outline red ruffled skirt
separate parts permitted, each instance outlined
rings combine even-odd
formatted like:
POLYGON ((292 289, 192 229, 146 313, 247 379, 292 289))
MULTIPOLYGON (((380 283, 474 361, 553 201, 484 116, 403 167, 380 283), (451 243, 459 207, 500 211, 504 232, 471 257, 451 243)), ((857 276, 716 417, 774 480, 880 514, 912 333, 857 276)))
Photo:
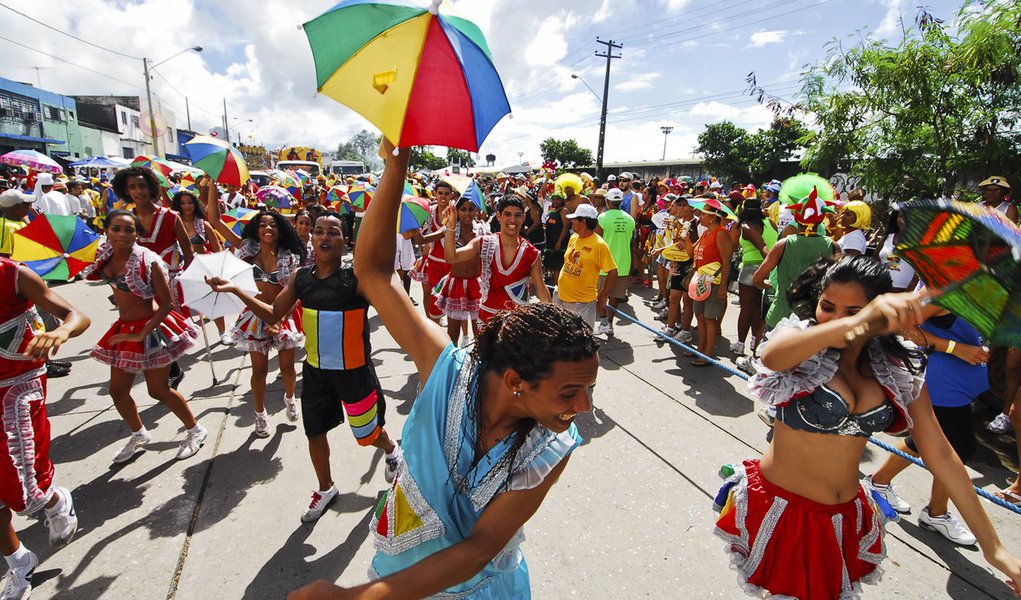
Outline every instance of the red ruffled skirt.
POLYGON ((89 355, 103 363, 131 373, 136 373, 166 367, 183 355, 193 344, 199 334, 199 328, 176 311, 171 311, 158 327, 141 342, 130 342, 113 345, 108 342, 112 336, 119 334, 130 334, 139 332, 144 328, 149 319, 130 321, 117 320, 104 335, 89 355))
POLYGON ((434 291, 437 307, 445 313, 449 319, 478 321, 481 299, 481 291, 478 278, 463 278, 448 276, 441 280, 434 291))
POLYGON ((230 333, 237 349, 249 352, 259 352, 267 355, 270 350, 292 349, 303 346, 305 338, 301 320, 300 303, 291 314, 272 327, 268 326, 249 309, 245 309, 238 318, 230 333))
POLYGON ((770 483, 762 476, 758 460, 749 460, 735 467, 735 473, 726 480, 717 497, 718 518, 715 533, 727 542, 727 549, 745 592, 755 597, 779 596, 784 598, 845 600, 859 597, 862 583, 876 583, 882 575, 880 565, 886 554, 883 538, 885 518, 863 487, 852 501, 836 505, 824 505, 799 496, 770 483))

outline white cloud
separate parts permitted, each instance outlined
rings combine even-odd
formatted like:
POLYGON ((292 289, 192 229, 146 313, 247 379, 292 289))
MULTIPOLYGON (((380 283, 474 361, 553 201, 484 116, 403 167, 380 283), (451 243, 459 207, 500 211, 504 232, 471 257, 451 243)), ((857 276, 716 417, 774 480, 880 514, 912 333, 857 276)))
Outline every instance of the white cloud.
POLYGON ((876 30, 876 34, 883 37, 893 35, 901 30, 902 12, 902 6, 905 0, 884 0, 886 11, 883 19, 876 30))
POLYGON ((530 66, 545 66, 553 64, 558 61, 566 55, 568 46, 565 34, 575 22, 573 15, 562 15, 556 14, 548 17, 544 20, 524 53, 524 57, 530 66))
POLYGON ((671 12, 676 12, 680 11, 689 4, 691 3, 691 0, 662 0, 662 4, 671 12))
POLYGON ((788 32, 785 30, 774 30, 770 31, 762 31, 751 34, 750 39, 752 47, 761 47, 773 43, 781 43, 788 32))
POLYGON ((649 72, 632 75, 626 80, 615 85, 614 90, 625 92, 646 89, 652 87, 653 82, 661 77, 661 73, 655 72, 649 72))

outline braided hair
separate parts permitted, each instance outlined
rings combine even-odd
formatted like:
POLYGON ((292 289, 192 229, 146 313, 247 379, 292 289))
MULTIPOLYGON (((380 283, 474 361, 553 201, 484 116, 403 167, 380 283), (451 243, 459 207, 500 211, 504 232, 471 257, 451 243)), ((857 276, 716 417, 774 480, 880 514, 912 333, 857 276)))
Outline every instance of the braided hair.
MULTIPOLYGON (((481 400, 480 388, 488 373, 502 374, 506 369, 513 369, 527 384, 534 385, 551 374, 557 362, 575 362, 590 359, 597 354, 598 346, 591 330, 582 318, 559 306, 543 303, 532 303, 499 312, 485 323, 479 333, 470 356, 474 377, 468 391, 466 425, 481 427, 481 400)), ((478 485, 482 485, 505 469, 509 475, 518 452, 536 423, 534 419, 523 419, 514 433, 511 448, 502 456, 478 485)), ((472 478, 470 472, 463 477, 451 472, 457 493, 468 494, 472 478)), ((476 447, 471 471, 475 469, 484 452, 476 447)), ((471 436, 461 435, 462 444, 471 436)))

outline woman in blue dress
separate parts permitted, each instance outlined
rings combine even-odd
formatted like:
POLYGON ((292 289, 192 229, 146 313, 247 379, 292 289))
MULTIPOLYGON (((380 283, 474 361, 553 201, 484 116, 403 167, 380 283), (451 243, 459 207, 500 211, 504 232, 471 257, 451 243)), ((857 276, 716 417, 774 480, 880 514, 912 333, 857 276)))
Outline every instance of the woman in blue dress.
POLYGON ((403 462, 389 491, 376 508, 371 524, 376 550, 369 572, 370 583, 347 590, 320 580, 292 594, 291 599, 334 598, 530 598, 528 570, 519 548, 524 523, 536 512, 581 440, 573 419, 591 408, 590 392, 598 370, 597 346, 589 328, 578 317, 549 304, 527 304, 498 314, 485 325, 473 348, 457 349, 444 330, 417 311, 393 274, 395 248, 393 238, 409 156, 408 148, 395 155, 387 152, 388 164, 370 207, 365 214, 354 264, 360 291, 369 299, 393 338, 413 358, 423 386, 402 432, 403 462))

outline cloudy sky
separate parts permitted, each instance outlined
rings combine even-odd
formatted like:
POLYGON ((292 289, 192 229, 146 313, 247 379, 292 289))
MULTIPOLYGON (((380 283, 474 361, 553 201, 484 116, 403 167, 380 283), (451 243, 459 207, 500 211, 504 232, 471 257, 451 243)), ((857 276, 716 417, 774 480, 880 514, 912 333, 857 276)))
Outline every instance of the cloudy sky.
MULTIPOLYGON (((539 143, 547 137, 572 138, 595 152, 605 61, 595 57, 597 37, 623 42, 622 59, 614 61, 610 82, 606 161, 660 159, 663 149, 662 125, 673 126, 666 153, 669 158, 690 158, 695 139, 706 124, 728 119, 750 130, 768 125, 771 114, 743 92, 750 70, 778 97, 793 98, 802 66, 823 57, 826 43, 837 37, 853 43, 861 34, 896 40, 904 23, 911 24, 918 3, 905 0, 734 0, 724 3, 708 0, 459 0, 452 9, 477 23, 486 35, 512 104, 513 117, 498 124, 480 151, 497 155, 497 165, 540 160, 539 143)), ((369 123, 331 99, 316 95, 313 59, 300 25, 335 5, 332 0, 142 0, 0 0, 0 76, 68 95, 111 94, 144 96, 141 55, 158 62, 189 46, 201 45, 203 53, 187 52, 159 66, 152 87, 165 111, 175 111, 179 127, 185 124, 185 95, 190 101, 192 128, 203 132, 220 123, 225 98, 233 136, 274 147, 287 143, 330 149, 369 123), (28 19, 26 15, 93 44, 76 40, 28 19)), ((947 0, 926 2, 935 15, 951 22, 961 3, 947 0)))

